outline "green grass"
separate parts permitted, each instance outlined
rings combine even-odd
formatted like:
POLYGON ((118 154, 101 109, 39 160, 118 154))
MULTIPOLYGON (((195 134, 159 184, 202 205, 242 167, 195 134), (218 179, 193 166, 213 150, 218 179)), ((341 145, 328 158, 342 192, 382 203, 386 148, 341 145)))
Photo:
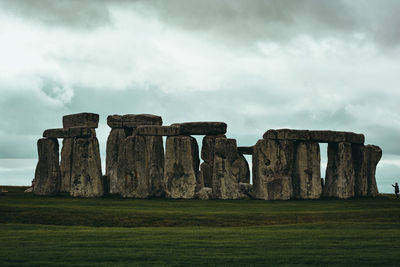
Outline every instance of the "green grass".
POLYGON ((39 197, 22 193, 23 188, 8 188, 9 192, 0 194, 0 266, 25 265, 55 266, 70 265, 82 266, 91 265, 101 266, 116 265, 190 266, 194 265, 219 266, 283 266, 287 265, 304 266, 316 265, 321 266, 398 266, 400 246, 400 201, 388 196, 375 199, 366 198, 343 200, 328 199, 308 201, 258 201, 254 200, 232 201, 166 200, 157 199, 141 200, 110 197, 95 199, 76 199, 65 196, 53 197, 39 197))

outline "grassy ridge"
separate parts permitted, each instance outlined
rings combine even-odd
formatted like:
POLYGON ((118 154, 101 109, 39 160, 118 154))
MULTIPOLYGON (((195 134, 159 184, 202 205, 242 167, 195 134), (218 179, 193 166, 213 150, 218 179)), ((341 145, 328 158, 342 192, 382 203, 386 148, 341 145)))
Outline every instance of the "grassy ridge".
POLYGON ((7 193, 0 194, 0 266, 34 265, 47 266, 86 265, 107 266, 111 265, 130 266, 188 266, 192 265, 211 266, 277 266, 293 265, 298 266, 355 266, 398 266, 400 226, 400 201, 387 196, 375 199, 367 198, 343 200, 328 199, 308 201, 259 201, 255 200, 231 201, 164 200, 160 199, 139 200, 110 197, 95 199, 77 199, 66 196, 52 197, 36 197, 31 194, 22 193, 24 188, 9 187, 7 193))

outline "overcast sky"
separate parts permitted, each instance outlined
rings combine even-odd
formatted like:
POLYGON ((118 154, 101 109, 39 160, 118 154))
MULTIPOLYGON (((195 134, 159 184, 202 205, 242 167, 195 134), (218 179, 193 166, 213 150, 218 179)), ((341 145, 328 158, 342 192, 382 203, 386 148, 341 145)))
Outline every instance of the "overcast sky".
POLYGON ((62 115, 80 112, 92 112, 100 114, 99 138, 103 160, 106 140, 109 130, 105 120, 108 114, 147 113, 162 115, 165 125, 176 122, 206 120, 228 122, 228 136, 237 139, 239 145, 252 145, 270 128, 323 129, 351 131, 366 134, 366 143, 380 145, 385 155, 379 165, 377 178, 380 192, 392 192, 391 184, 396 180, 400 182, 400 92, 399 87, 400 65, 400 1, 351 0, 345 1, 316 0, 242 1, 238 0, 168 1, 104 1, 0 0, 0 184, 28 184, 32 178, 37 157, 36 144, 44 129, 62 127, 62 115))

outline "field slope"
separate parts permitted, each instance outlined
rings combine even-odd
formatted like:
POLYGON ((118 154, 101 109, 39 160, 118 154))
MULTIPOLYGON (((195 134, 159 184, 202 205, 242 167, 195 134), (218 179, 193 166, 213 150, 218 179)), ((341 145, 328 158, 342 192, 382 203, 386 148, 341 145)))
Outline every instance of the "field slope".
POLYGON ((137 200, 108 197, 97 199, 75 199, 67 196, 49 197, 37 197, 23 192, 23 188, 6 188, 9 192, 0 194, 0 266, 28 265, 53 266, 73 265, 80 266, 94 265, 99 266, 119 265, 134 266, 152 265, 156 266, 223 265, 250 266, 283 265, 308 266, 312 265, 361 266, 398 266, 400 246, 400 201, 390 196, 384 196, 376 199, 366 198, 343 200, 327 199, 311 201, 259 201, 255 200, 233 201, 166 200, 156 199, 137 200))

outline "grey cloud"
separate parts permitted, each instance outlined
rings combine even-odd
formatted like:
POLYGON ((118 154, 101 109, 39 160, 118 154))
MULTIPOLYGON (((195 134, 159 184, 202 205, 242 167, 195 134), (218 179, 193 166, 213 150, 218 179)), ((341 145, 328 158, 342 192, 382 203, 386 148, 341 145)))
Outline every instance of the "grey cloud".
POLYGON ((0 3, 1 8, 26 19, 43 23, 49 26, 59 26, 84 29, 92 29, 111 23, 111 18, 108 6, 105 1, 101 0, 96 1, 92 0, 62 0, 58 1, 48 0, 14 0, 16 1, 1 0, 0 3))

